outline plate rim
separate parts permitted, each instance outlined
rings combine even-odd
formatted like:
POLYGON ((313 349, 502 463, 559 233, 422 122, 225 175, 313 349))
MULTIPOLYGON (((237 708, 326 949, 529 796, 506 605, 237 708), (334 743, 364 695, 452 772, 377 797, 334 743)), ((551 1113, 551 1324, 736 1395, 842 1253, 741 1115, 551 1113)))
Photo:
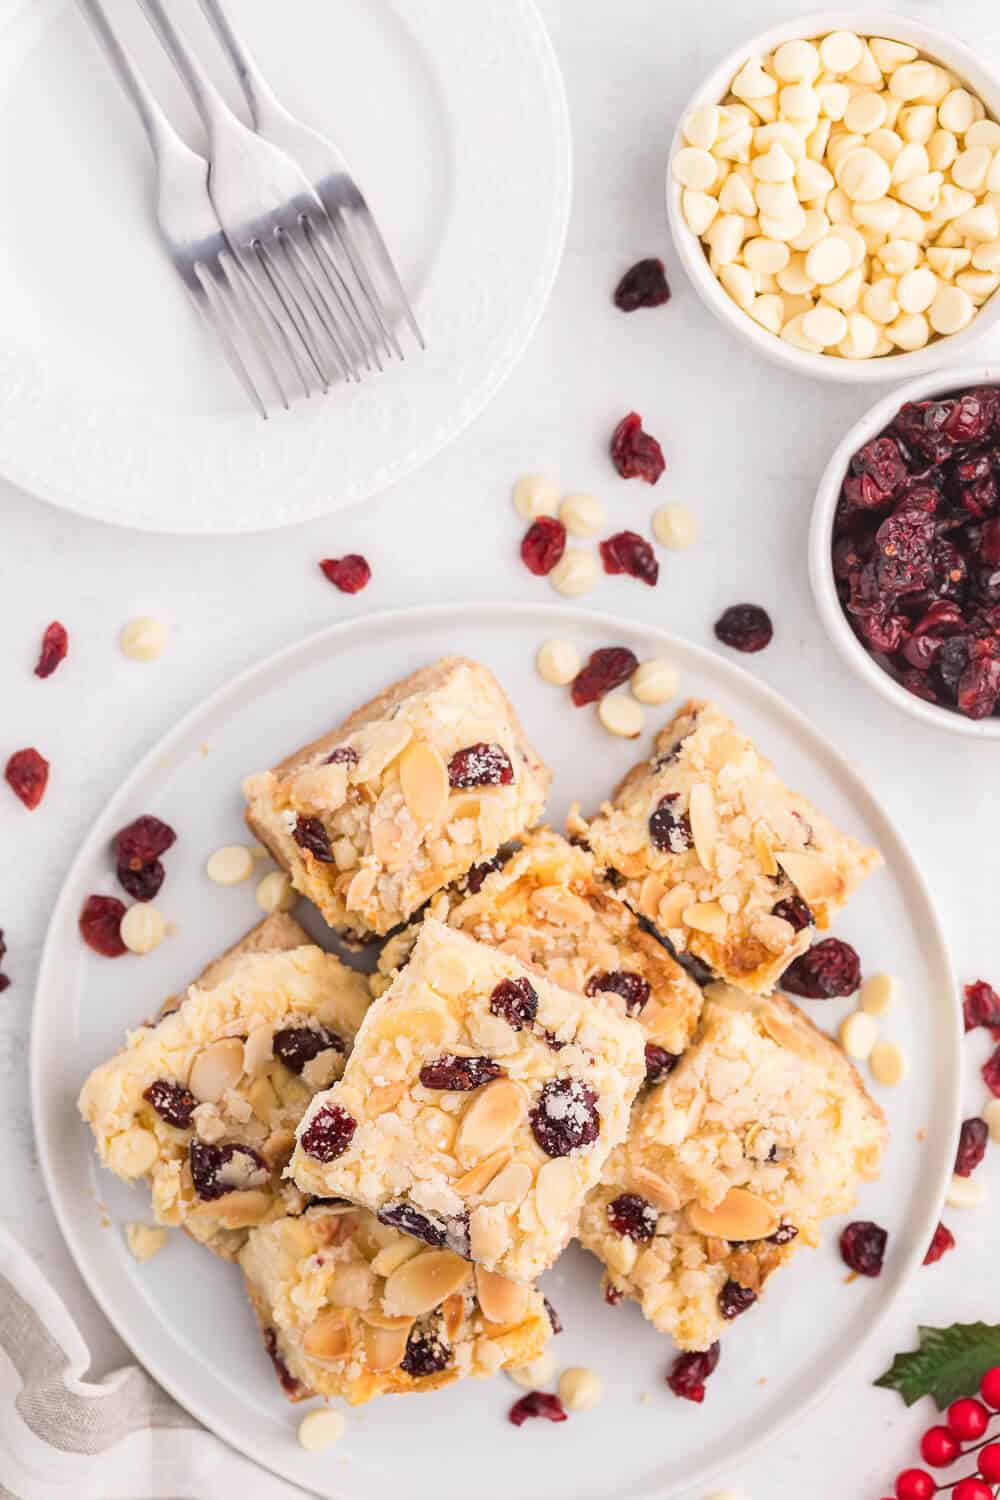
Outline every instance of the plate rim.
MULTIPOLYGON (((199 701, 146 751, 115 791, 114 803, 125 797, 181 743, 203 716, 214 714, 242 696, 258 674, 269 675, 293 658, 347 640, 355 633, 453 622, 472 613, 484 622, 509 616, 546 617, 566 628, 592 629, 596 624, 609 630, 646 633, 668 650, 675 645, 711 661, 713 670, 760 695, 765 707, 783 714, 806 743, 848 780, 851 794, 870 806, 894 838, 928 919, 930 939, 938 951, 950 998, 952 1068, 943 1074, 951 1095, 939 1101, 949 1128, 941 1155, 940 1180, 930 1198, 930 1208, 906 1256, 896 1264, 895 1279, 854 1348, 827 1370, 817 1385, 761 1431, 706 1465, 696 1476, 658 1483, 657 1500, 665 1500, 744 1460, 813 1409, 849 1373, 900 1301, 923 1257, 941 1213, 959 1131, 962 1108, 961 1046, 962 1022, 956 972, 945 930, 924 873, 895 821, 858 769, 838 751, 800 710, 762 679, 705 645, 629 617, 569 604, 467 600, 378 611, 340 621, 280 648, 245 668, 199 701)), ((300 1476, 282 1468, 280 1455, 263 1453, 252 1431, 242 1432, 214 1412, 210 1423, 196 1401, 191 1404, 171 1376, 163 1377, 155 1341, 140 1356, 120 1328, 110 1293, 106 1296, 77 1241, 72 1216, 56 1191, 55 1138, 47 1133, 42 1095, 43 1037, 38 999, 53 983, 48 972, 56 966, 60 930, 71 917, 70 903, 79 875, 91 857, 91 839, 106 817, 106 807, 79 846, 62 882, 46 930, 34 993, 29 1050, 29 1085, 33 1133, 48 1202, 75 1267, 101 1311, 141 1367, 208 1431, 266 1470, 317 1495, 300 1476)))

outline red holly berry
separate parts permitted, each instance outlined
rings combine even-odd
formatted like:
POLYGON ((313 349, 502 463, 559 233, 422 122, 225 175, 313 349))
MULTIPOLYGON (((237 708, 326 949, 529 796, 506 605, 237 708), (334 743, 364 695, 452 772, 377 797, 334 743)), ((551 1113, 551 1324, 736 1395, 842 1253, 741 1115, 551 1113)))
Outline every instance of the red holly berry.
POLYGON ((926 1463, 933 1467, 946 1467, 954 1461, 961 1451, 959 1443, 949 1429, 941 1424, 927 1430, 922 1437, 920 1446, 921 1456, 926 1463))
POLYGON ((993 1500, 993 1491, 989 1485, 979 1478, 970 1476, 959 1481, 952 1492, 953 1500, 993 1500))
POLYGON ((973 1398, 960 1398, 949 1406, 946 1416, 947 1425, 959 1442, 973 1442, 983 1436, 989 1423, 989 1415, 985 1406, 973 1398))
POLYGON ((979 1454, 979 1470, 984 1479, 993 1484, 1000 1484, 1000 1442, 992 1442, 982 1449, 979 1454))
POLYGON ((983 1401, 986 1405, 994 1410, 1000 1410, 1000 1366, 994 1366, 987 1371, 982 1380, 980 1388, 980 1393, 983 1401))
POLYGON ((935 1481, 930 1474, 920 1469, 912 1468, 901 1472, 896 1478, 895 1487, 896 1500, 930 1500, 936 1489, 935 1481))

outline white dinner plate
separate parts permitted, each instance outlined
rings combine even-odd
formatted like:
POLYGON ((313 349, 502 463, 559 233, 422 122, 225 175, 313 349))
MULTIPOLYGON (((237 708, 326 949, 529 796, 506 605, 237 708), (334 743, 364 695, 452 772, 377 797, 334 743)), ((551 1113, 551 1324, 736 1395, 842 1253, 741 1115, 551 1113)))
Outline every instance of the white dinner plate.
MULTIPOLYGON (((259 664, 209 699, 154 748, 109 803, 75 861, 52 917, 35 1002, 32 1066, 34 1116, 41 1161, 61 1227, 90 1289, 133 1352, 182 1404, 244 1453, 329 1500, 379 1500, 396 1493, 422 1500, 608 1500, 661 1499, 695 1483, 798 1415, 846 1366, 878 1324, 927 1249, 953 1162, 958 1118, 960 1019, 947 947, 920 872, 868 786, 796 711, 742 669, 713 653, 646 627, 569 606, 469 604, 377 615, 339 625, 259 664), (856 836, 879 845, 887 860, 836 923, 836 932, 857 945, 867 972, 892 971, 903 998, 882 1020, 882 1034, 900 1043, 912 1066, 901 1088, 875 1091, 889 1117, 891 1140, 880 1184, 863 1188, 856 1213, 889 1229, 889 1251, 880 1280, 848 1279, 835 1247, 841 1222, 829 1223, 821 1250, 803 1250, 772 1284, 764 1300, 728 1331, 703 1407, 675 1399, 663 1382, 674 1352, 630 1304, 604 1305, 598 1263, 574 1246, 542 1280, 566 1327, 552 1347, 559 1366, 592 1365, 605 1383, 603 1404, 558 1428, 536 1420, 517 1430, 504 1419, 517 1390, 504 1376, 406 1400, 391 1397, 349 1414, 346 1438, 328 1455, 308 1455, 296 1445, 297 1411, 279 1393, 237 1273, 179 1233, 156 1260, 139 1267, 126 1250, 121 1225, 150 1215, 145 1188, 128 1188, 100 1169, 74 1102, 87 1071, 118 1048, 123 1035, 256 920, 253 886, 215 888, 202 873, 207 855, 242 836, 240 779, 316 736, 384 684, 445 653, 461 650, 488 663, 512 695, 532 740, 556 772, 549 815, 558 826, 574 798, 592 809, 648 743, 615 740, 563 690, 543 685, 531 664, 539 642, 556 634, 587 651, 610 643, 630 646, 640 658, 663 654, 678 666, 684 694, 712 696, 771 754, 783 775, 856 836), (179 832, 158 904, 177 929, 152 956, 109 961, 89 953, 77 934, 76 917, 87 893, 114 890, 107 845, 116 828, 147 811, 166 818, 179 832)), ((804 1003, 812 1018, 833 1029, 852 1002, 804 1003)), ((673 711, 669 706, 648 716, 657 724, 673 711)))
MULTIPOLYGON (((0 0, 0 323, 0 473, 43 498, 95 518, 152 531, 206 533, 264 530, 310 519, 377 493, 434 455, 478 414, 510 373, 540 318, 559 265, 568 218, 572 169, 568 113, 557 61, 533 0, 234 0, 241 30, 283 101, 342 147, 375 212, 414 302, 429 347, 422 354, 405 334, 406 359, 377 376, 260 421, 201 323, 161 248, 151 220, 152 160, 135 115, 72 0, 0 0)), ((134 0, 105 0, 168 109, 196 147, 200 140, 196 117, 134 0)), ((234 103, 239 99, 196 0, 175 0, 171 8, 234 103)))

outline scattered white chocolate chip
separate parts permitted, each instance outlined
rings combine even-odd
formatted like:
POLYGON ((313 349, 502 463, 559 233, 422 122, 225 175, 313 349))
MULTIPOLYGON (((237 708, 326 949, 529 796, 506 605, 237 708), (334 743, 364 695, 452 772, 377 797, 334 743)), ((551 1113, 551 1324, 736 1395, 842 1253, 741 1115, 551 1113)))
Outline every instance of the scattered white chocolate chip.
POLYGON ((842 1023, 839 1033, 841 1044, 848 1056, 861 1061, 870 1056, 878 1037, 878 1026, 874 1016, 863 1010, 859 1010, 850 1014, 842 1023))
POLYGON ((564 498, 560 505, 558 515, 567 531, 574 536, 591 536, 600 529, 604 522, 605 514, 603 505, 595 496, 584 493, 572 493, 564 498))
POLYGON ((982 1110, 982 1117, 987 1124, 991 1141, 996 1144, 1000 1144, 1000 1098, 993 1097, 989 1100, 982 1110))
POLYGON ((603 1392, 602 1382, 596 1372, 588 1367, 570 1367, 561 1374, 558 1385, 558 1394, 566 1410, 572 1412, 584 1412, 592 1409, 600 1402, 603 1392))
POLYGON ((327 1408, 321 1408, 309 1412, 303 1418, 298 1427, 298 1440, 301 1447, 307 1451, 314 1452, 322 1451, 332 1446, 342 1438, 346 1424, 344 1414, 339 1411, 327 1408))
POLYGON ((130 660, 147 663, 156 660, 162 653, 165 647, 168 635, 168 627, 161 621, 153 617, 137 617, 126 624, 122 629, 119 636, 119 645, 123 654, 130 660))
POLYGON ((290 879, 284 871, 272 871, 263 877, 256 887, 256 903, 264 911, 270 913, 290 911, 295 904, 296 895, 290 879))
POLYGON ((611 693, 601 698, 598 707, 598 716, 603 726, 614 735, 631 739, 639 737, 644 727, 644 714, 639 702, 623 693, 611 693))
POLYGON ((679 674, 671 664, 661 658, 654 658, 640 664, 633 673, 629 683, 633 695, 640 703, 648 705, 658 705, 668 701, 677 694, 679 683, 679 674))
POLYGON ((513 1382, 524 1389, 537 1390, 549 1384, 555 1373, 555 1364, 553 1356, 545 1351, 534 1360, 524 1365, 508 1368, 506 1372, 513 1382))
POLYGON ((907 1057, 896 1044, 888 1041, 878 1041, 872 1048, 868 1059, 871 1072, 877 1082, 888 1087, 897 1086, 907 1075, 909 1067, 907 1057))
POLYGON ((120 935, 127 948, 134 954, 143 955, 155 949, 165 937, 166 926, 163 916, 153 903, 137 903, 126 910, 120 925, 120 935))
POLYGON ((552 482, 540 474, 528 474, 518 479, 514 486, 512 496, 515 509, 524 519, 532 520, 542 515, 555 515, 558 507, 558 490, 552 482))
POLYGON ((563 639, 554 638, 543 642, 536 655, 536 667, 539 674, 545 682, 554 685, 566 685, 574 679, 580 670, 581 660, 579 653, 573 644, 563 639))
POLYGON ((216 850, 209 858, 206 864, 206 874, 212 882, 226 886, 235 885, 249 878, 253 872, 254 857, 250 849, 243 845, 229 845, 216 850))
POLYGON ((677 503, 668 503, 657 508, 652 515, 652 530, 657 541, 662 545, 674 550, 682 550, 692 545, 698 539, 699 527, 696 516, 684 505, 677 503))
POLYGON ((125 1226, 125 1236, 129 1251, 137 1262, 143 1263, 149 1260, 163 1249, 167 1241, 167 1231, 161 1227, 151 1226, 141 1222, 128 1222, 125 1226))
POLYGON ((865 980, 860 993, 860 1005, 862 1010, 874 1017, 883 1014, 894 1004, 896 996, 896 985, 892 975, 881 973, 870 976, 865 980))
POLYGON ((571 597, 583 595, 593 588, 598 578, 598 564, 592 552, 581 548, 567 548, 560 560, 547 576, 551 585, 558 593, 571 597))
POLYGON ((945 1200, 949 1207, 966 1208, 978 1206, 984 1201, 987 1195, 985 1184, 979 1179, 972 1177, 965 1177, 954 1174, 951 1179, 945 1200))

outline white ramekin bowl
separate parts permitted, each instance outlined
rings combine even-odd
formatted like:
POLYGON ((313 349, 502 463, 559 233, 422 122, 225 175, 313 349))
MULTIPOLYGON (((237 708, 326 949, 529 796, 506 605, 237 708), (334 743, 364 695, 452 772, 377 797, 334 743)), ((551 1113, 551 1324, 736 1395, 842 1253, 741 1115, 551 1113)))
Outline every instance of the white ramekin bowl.
POLYGON ((781 23, 759 34, 728 55, 698 88, 682 111, 671 145, 666 174, 666 200, 672 238, 681 261, 699 295, 712 312, 763 355, 788 369, 818 378, 842 382, 873 382, 914 376, 920 372, 939 369, 1000 319, 1000 288, 986 301, 966 328, 955 334, 936 338, 922 349, 859 361, 800 350, 760 326, 729 297, 709 265, 703 245, 684 219, 681 204, 682 188, 672 174, 673 155, 683 146, 683 121, 696 106, 719 102, 729 91, 730 82, 749 57, 766 55, 788 40, 817 38, 837 30, 850 30, 867 37, 879 36, 909 44, 951 71, 981 99, 990 117, 1000 120, 1000 76, 956 39, 901 15, 859 11, 819 12, 781 23))
POLYGON ((813 511, 809 540, 809 567, 811 584, 818 611, 832 644, 854 672, 883 698, 922 723, 973 738, 1000 741, 1000 716, 974 721, 953 710, 931 704, 915 696, 890 677, 868 653, 850 626, 837 593, 831 558, 833 524, 841 486, 854 453, 883 430, 906 402, 938 398, 971 386, 1000 385, 1000 363, 989 365, 966 366, 929 373, 883 397, 845 436, 833 454, 820 480, 813 511))

